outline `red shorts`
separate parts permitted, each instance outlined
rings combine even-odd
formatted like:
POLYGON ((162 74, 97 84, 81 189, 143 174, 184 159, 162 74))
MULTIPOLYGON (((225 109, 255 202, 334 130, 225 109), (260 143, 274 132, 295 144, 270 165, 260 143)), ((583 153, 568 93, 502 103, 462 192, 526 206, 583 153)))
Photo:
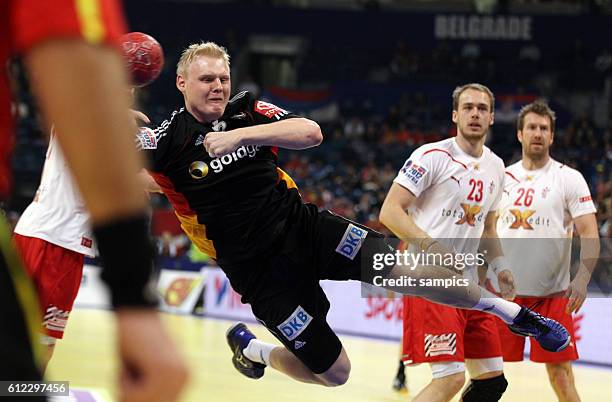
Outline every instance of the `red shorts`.
POLYGON ((482 359, 503 356, 495 317, 489 314, 474 310, 459 309, 431 302, 421 298, 409 296, 404 298, 404 330, 402 360, 408 363, 441 362, 462 362, 466 359, 482 359))
POLYGON ((62 338, 69 314, 72 308, 80 286, 83 271, 84 255, 74 251, 66 249, 41 239, 14 234, 14 242, 21 255, 28 274, 32 277, 38 292, 43 317, 43 326, 47 335, 58 339, 62 338))
MULTIPOLYGON (((552 363, 577 360, 578 356, 575 340, 573 320, 571 314, 565 312, 568 299, 564 297, 519 297, 513 301, 521 305, 529 307, 538 302, 543 303, 533 309, 533 310, 549 318, 551 318, 561 323, 570 333, 572 340, 566 349, 560 352, 549 352, 541 348, 535 339, 530 338, 530 360, 541 363, 552 363)), ((513 362, 522 361, 524 356, 525 338, 521 336, 516 335, 510 331, 505 323, 501 319, 496 318, 502 346, 504 361, 513 362)))

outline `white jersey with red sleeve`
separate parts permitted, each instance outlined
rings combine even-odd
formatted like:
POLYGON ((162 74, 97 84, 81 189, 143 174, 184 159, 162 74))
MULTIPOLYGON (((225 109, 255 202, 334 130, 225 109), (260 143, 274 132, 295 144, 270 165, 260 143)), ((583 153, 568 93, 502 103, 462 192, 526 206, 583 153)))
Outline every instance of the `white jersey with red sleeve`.
POLYGON ((424 145, 414 151, 401 169, 394 182, 409 190, 417 197, 415 202, 407 212, 412 216, 416 224, 430 236, 442 242, 458 253, 475 254, 483 232, 486 215, 491 211, 495 211, 498 207, 503 189, 504 173, 504 162, 485 145, 482 155, 476 159, 460 149, 454 137, 445 140, 424 145))
POLYGON ((16 225, 15 232, 23 236, 39 238, 73 251, 90 256, 97 256, 97 250, 90 226, 90 218, 83 201, 67 165, 55 136, 52 131, 51 137, 47 152, 40 185, 32 202, 26 209, 16 225))
POLYGON ((504 192, 500 206, 497 230, 505 253, 511 264, 518 296, 544 296, 566 290, 570 280, 570 263, 571 241, 573 234, 573 220, 580 216, 596 212, 587 183, 581 173, 552 159, 543 168, 535 170, 526 170, 520 161, 507 168, 504 192))

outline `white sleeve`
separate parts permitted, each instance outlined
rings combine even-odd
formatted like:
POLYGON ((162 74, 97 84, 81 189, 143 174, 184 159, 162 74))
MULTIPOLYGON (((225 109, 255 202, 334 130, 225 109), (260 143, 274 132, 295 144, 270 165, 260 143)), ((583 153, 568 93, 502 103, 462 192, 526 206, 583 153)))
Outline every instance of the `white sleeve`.
POLYGON ((565 196, 566 204, 570 214, 573 219, 583 215, 596 212, 596 210, 587 184, 582 174, 574 170, 569 170, 565 182, 565 196))
POLYGON ((417 197, 426 189, 437 182, 438 177, 441 171, 442 161, 438 153, 427 153, 427 150, 421 147, 414 151, 400 170, 394 181, 409 190, 417 197))
POLYGON ((496 192, 495 197, 491 205, 490 212, 495 212, 499 210, 503 193, 504 192, 505 180, 505 173, 502 169, 502 173, 503 173, 500 177, 496 192))
POLYGON ((495 197, 491 205, 490 212, 496 212, 500 207, 501 202, 505 187, 506 183, 506 176, 505 165, 502 159, 498 159, 498 181, 496 184, 496 192, 495 197))

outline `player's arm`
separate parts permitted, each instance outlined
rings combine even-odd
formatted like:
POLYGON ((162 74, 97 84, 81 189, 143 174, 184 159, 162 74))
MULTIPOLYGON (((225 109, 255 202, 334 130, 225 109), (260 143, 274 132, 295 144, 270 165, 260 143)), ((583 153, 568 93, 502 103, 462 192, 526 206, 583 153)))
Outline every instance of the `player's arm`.
POLYGON ((412 192, 394 181, 384 201, 380 211, 379 218, 380 222, 399 238, 415 245, 421 250, 427 251, 433 253, 438 253, 442 254, 453 253, 450 249, 433 239, 421 228, 414 222, 414 219, 405 211, 413 205, 417 198, 412 192))
POLYGON ((581 243, 580 262, 578 271, 572 280, 566 294, 569 298, 566 310, 569 312, 578 311, 586 298, 588 284, 592 273, 599 257, 600 249, 598 228, 595 216, 596 210, 591 197, 588 186, 583 176, 578 171, 570 170, 567 172, 566 191, 566 199, 567 209, 573 219, 577 234, 580 236, 581 243))
POLYGON ((575 218, 574 223, 577 232, 580 237, 581 248, 580 253, 580 261, 579 268, 568 290, 569 301, 567 307, 568 312, 578 311, 586 299, 587 287, 599 257, 600 251, 599 235, 596 218, 594 213, 589 213, 575 218))
POLYGON ((322 142, 323 136, 319 125, 315 122, 307 118, 299 117, 284 120, 264 125, 253 126, 237 129, 238 135, 240 139, 240 145, 253 145, 276 146, 288 149, 304 149, 317 146, 322 142))
POLYGON ((237 129, 222 133, 207 133, 204 143, 206 149, 212 158, 227 154, 244 145, 252 145, 275 146, 282 148, 296 150, 310 148, 318 145, 323 141, 323 136, 319 125, 315 122, 309 119, 301 117, 297 117, 266 124, 261 124, 237 129))
POLYGON ((580 266, 579 274, 585 275, 589 280, 592 273, 598 260, 600 252, 600 248, 599 235, 596 217, 594 213, 578 216, 574 221, 576 229, 581 241, 580 266))
POLYGON ((35 47, 25 60, 47 121, 53 121, 62 148, 85 200, 94 224, 105 222, 117 216, 125 216, 139 213, 146 208, 136 178, 124 172, 139 171, 141 163, 136 157, 131 143, 133 122, 128 112, 130 100, 124 88, 128 86, 123 64, 115 49, 92 46, 77 40, 45 42, 35 47))
MULTIPOLYGON (((485 258, 489 263, 498 258, 504 256, 497 232, 497 225, 498 215, 496 211, 492 211, 487 214, 485 221, 479 249, 486 254, 485 258)), ((503 267, 507 269, 509 267, 503 267)))
POLYGON ((486 215, 483 232, 480 243, 479 251, 482 252, 489 265, 489 267, 497 276, 499 283, 502 297, 511 300, 516 296, 514 282, 508 261, 504 256, 503 250, 497 232, 497 225, 498 215, 497 211, 492 211, 486 215))
POLYGON ((413 205, 417 197, 410 191, 397 183, 393 183, 384 201, 380 211, 379 218, 380 222, 399 238, 405 241, 415 244, 419 244, 425 240, 430 238, 427 233, 418 226, 410 215, 405 211, 413 205))
POLYGON ((118 308, 118 340, 122 366, 121 401, 175 401, 186 380, 187 371, 154 309, 150 308, 152 303, 148 286, 152 265, 152 249, 148 239, 145 215, 145 201, 136 174, 141 166, 132 144, 133 125, 128 111, 129 101, 124 89, 128 85, 123 63, 117 51, 109 47, 92 45, 78 39, 60 39, 41 42, 28 51, 25 59, 42 112, 48 121, 53 121, 57 129, 58 139, 91 215, 101 255, 104 261, 105 278, 111 287, 113 304, 118 308))
MULTIPOLYGON (((137 175, 139 181, 145 191, 150 193, 154 192, 159 193, 163 193, 161 188, 150 175, 145 168, 142 168, 137 175)), ((143 123, 146 124, 150 124, 151 122, 148 116, 144 113, 138 110, 132 109, 131 108, 130 112, 137 124, 143 123)), ((131 96, 134 97, 134 90, 133 87, 131 91, 131 96)))

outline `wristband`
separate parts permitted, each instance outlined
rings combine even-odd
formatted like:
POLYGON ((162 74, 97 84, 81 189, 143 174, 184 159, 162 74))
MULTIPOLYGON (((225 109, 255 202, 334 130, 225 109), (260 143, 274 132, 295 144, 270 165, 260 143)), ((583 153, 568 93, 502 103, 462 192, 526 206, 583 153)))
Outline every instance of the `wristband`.
POLYGON ((500 271, 504 270, 509 270, 510 266, 509 262, 506 257, 502 255, 495 258, 490 262, 489 261, 489 266, 493 272, 497 275, 500 271))
POLYGON ((427 252, 427 251, 437 240, 427 237, 422 239, 421 239, 419 243, 419 247, 422 251, 427 252), (429 244, 426 245, 426 247, 423 247, 423 243, 429 241, 429 244))
POLYGON ((147 220, 144 214, 135 216, 125 217, 94 226, 93 231, 96 238, 103 269, 101 277, 110 288, 112 305, 116 307, 153 307, 157 305, 158 301, 152 277, 153 267, 153 248, 148 232, 147 220))

